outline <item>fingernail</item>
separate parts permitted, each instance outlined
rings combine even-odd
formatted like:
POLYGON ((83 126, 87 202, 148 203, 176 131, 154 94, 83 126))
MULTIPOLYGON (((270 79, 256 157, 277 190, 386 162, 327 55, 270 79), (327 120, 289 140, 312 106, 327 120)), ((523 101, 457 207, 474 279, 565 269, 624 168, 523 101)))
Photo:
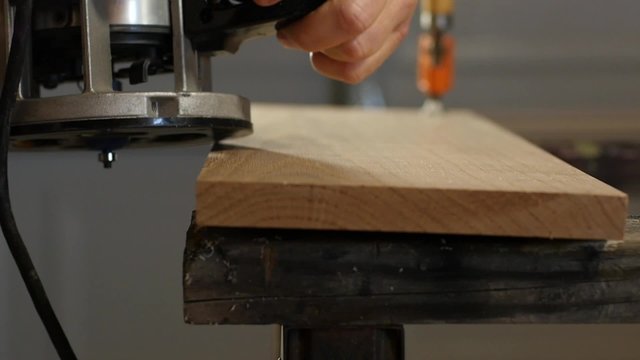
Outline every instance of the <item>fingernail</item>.
POLYGON ((289 48, 295 48, 295 45, 291 40, 287 34, 283 31, 279 31, 277 34, 277 37, 279 41, 284 47, 289 48))
POLYGON ((279 0, 261 0, 255 2, 260 6, 271 6, 276 4, 281 1, 279 0))

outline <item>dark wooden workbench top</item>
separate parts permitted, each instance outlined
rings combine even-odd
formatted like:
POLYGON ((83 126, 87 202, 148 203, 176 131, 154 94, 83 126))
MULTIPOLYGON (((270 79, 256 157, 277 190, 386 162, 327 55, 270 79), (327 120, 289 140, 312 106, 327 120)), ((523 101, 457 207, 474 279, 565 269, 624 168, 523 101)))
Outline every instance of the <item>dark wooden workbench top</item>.
POLYGON ((555 241, 518 238, 350 232, 208 228, 192 228, 189 233, 184 260, 184 280, 185 322, 195 324, 282 324, 296 326, 375 325, 420 323, 640 323, 640 217, 627 220, 626 241, 555 241))

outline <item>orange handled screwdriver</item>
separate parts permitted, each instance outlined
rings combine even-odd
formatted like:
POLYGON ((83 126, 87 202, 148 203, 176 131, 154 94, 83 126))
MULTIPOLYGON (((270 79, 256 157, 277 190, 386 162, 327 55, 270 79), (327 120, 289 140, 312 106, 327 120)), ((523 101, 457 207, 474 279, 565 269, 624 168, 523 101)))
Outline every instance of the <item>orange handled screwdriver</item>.
POLYGON ((419 39, 417 66, 417 85, 419 90, 432 99, 441 99, 453 86, 455 69, 454 54, 455 41, 450 33, 453 23, 454 0, 421 0, 422 9, 420 20, 422 33, 419 39))

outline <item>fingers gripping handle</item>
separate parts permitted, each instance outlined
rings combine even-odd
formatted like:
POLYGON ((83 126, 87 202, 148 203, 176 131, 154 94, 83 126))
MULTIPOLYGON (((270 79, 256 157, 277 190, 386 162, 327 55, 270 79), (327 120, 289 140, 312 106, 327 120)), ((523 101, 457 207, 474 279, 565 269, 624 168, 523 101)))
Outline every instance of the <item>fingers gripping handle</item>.
POLYGON ((324 0, 283 0, 272 6, 264 7, 256 5, 253 0, 183 0, 185 34, 190 39, 195 50, 205 52, 219 53, 224 52, 235 53, 243 41, 254 37, 272 35, 276 30, 285 26, 306 15, 316 9, 326 1, 324 0))

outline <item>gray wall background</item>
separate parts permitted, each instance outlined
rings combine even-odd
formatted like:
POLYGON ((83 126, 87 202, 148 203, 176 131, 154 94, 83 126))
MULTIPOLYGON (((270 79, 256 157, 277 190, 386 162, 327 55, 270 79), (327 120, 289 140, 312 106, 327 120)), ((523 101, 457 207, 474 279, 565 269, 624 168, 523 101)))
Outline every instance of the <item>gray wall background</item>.
MULTIPOLYGON (((122 151, 114 170, 101 170, 94 153, 84 152, 30 154, 14 153, 11 158, 11 181, 17 219, 52 300, 71 339, 82 359, 268 359, 272 331, 267 327, 190 327, 182 324, 181 303, 181 263, 186 231, 194 204, 194 181, 207 153, 207 147, 122 151)), ((458 55, 458 85, 447 101, 451 106, 479 109, 572 109, 591 110, 638 109, 640 94, 640 3, 632 0, 547 0, 525 1, 501 0, 459 0, 457 17, 458 55)), ((407 333, 408 359, 640 359, 639 326, 410 326, 407 333)), ((310 70, 306 54, 282 50, 272 38, 247 44, 238 55, 214 60, 214 83, 217 91, 239 93, 257 101, 310 103, 329 102, 331 83, 310 70)), ((37 318, 3 241, 0 245, 0 360, 55 359, 54 353, 37 318)), ((382 92, 390 106, 420 106, 423 98, 414 88, 415 31, 386 65, 367 85, 351 89, 356 100, 359 93, 382 92)), ((168 82, 166 78, 154 80, 155 84, 168 82)))

